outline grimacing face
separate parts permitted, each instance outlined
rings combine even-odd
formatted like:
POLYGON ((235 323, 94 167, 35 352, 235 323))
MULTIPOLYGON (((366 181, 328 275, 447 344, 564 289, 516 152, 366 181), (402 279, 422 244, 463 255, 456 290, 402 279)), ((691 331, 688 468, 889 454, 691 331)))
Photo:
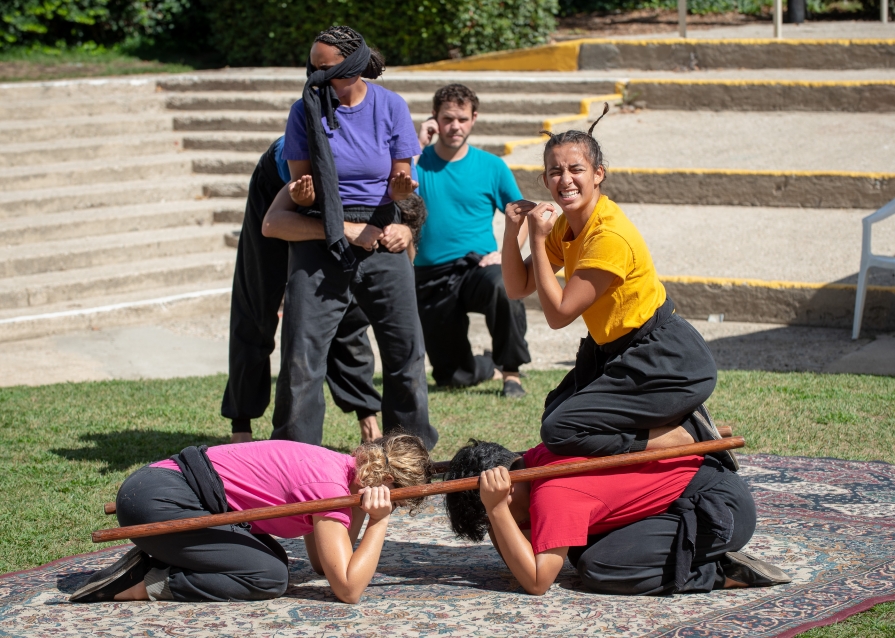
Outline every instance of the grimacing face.
POLYGON ((574 211, 590 204, 605 175, 602 166, 594 169, 584 150, 576 144, 556 145, 548 151, 545 158, 544 182, 554 200, 564 212, 574 211))
POLYGON ((456 149, 461 148, 469 136, 477 118, 477 113, 472 112, 472 103, 466 103, 462 105, 451 102, 444 102, 437 113, 433 113, 438 127, 439 143, 449 148, 456 149))

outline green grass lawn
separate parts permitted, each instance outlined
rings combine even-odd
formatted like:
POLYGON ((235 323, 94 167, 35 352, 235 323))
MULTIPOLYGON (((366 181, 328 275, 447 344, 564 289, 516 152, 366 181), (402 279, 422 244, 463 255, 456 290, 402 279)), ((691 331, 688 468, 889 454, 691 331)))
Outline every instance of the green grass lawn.
MULTIPOLYGON (((225 376, 158 381, 119 381, 0 389, 0 573, 28 568, 71 554, 97 549, 89 540, 91 531, 116 523, 101 513, 102 503, 113 500, 119 485, 129 473, 146 463, 168 456, 191 444, 220 444, 229 440, 228 423, 218 415, 225 376)), ((724 371, 709 405, 719 424, 730 425, 749 442, 747 451, 789 455, 822 456, 895 462, 895 414, 891 407, 895 389, 895 378, 864 376, 724 371)), ((442 436, 433 456, 443 460, 471 437, 494 440, 518 450, 537 443, 543 396, 562 379, 562 371, 530 372, 526 384, 529 396, 513 402, 499 398, 497 381, 471 389, 442 391, 430 388, 430 416, 442 436)), ((886 604, 834 626, 808 632, 813 638, 895 636, 895 605, 886 604)), ((359 442, 359 432, 352 416, 339 413, 328 398, 324 445, 348 452, 359 442)), ((256 429, 256 438, 268 438, 270 425, 256 429)))
POLYGON ((193 70, 193 65, 181 63, 169 63, 143 59, 115 51, 106 50, 98 52, 74 50, 44 52, 18 49, 0 52, 0 82, 40 81, 75 78, 154 73, 173 73, 193 70))

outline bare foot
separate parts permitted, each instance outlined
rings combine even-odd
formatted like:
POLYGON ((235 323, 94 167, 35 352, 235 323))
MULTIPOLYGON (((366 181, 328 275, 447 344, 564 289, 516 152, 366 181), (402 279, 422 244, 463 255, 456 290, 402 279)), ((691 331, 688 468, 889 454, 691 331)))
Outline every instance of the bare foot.
POLYGON ((361 441, 365 443, 370 442, 382 437, 382 433, 379 428, 376 415, 372 415, 358 421, 361 433, 361 441))
POLYGON ((235 432, 231 434, 231 444, 253 442, 253 436, 251 432, 235 432))
POLYGON ((146 601, 150 599, 144 581, 141 581, 130 588, 115 595, 113 600, 118 601, 146 601))
POLYGON ((732 579, 728 577, 725 577, 725 582, 723 588, 745 588, 749 586, 748 584, 737 581, 732 579))
POLYGON ((503 374, 499 369, 495 368, 494 373, 492 377, 492 380, 501 380, 504 378, 503 374))
POLYGON ((658 449, 685 445, 689 445, 694 443, 692 436, 681 426, 665 426, 667 427, 654 428, 649 431, 649 439, 645 450, 658 449))

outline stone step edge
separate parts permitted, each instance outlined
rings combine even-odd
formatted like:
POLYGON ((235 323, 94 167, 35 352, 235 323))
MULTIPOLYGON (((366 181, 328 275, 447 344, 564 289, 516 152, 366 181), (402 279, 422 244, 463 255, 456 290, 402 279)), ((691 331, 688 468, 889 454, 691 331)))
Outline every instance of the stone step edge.
POLYGON ((231 287, 208 289, 149 299, 125 302, 96 307, 14 317, 0 320, 0 342, 23 340, 82 330, 87 330, 154 322, 163 319, 193 316, 201 313, 229 311, 231 287))
MULTIPOLYGON (((630 40, 590 38, 583 38, 523 49, 481 54, 454 60, 446 60, 405 67, 401 70, 414 71, 543 71, 566 72, 612 68, 597 56, 590 55, 592 47, 614 47, 617 59, 609 61, 616 68, 638 68, 626 62, 620 50, 659 52, 655 57, 665 60, 666 68, 675 68, 681 65, 673 54, 676 48, 686 53, 687 63, 701 49, 711 51, 751 51, 759 54, 762 69, 768 66, 764 58, 771 47, 789 52, 811 51, 810 47, 838 48, 840 53, 854 53, 862 50, 882 59, 884 68, 891 66, 891 52, 884 49, 895 50, 895 39, 827 39, 803 40, 751 39, 711 40, 688 40, 679 38, 630 40)), ((751 68, 750 60, 740 55, 736 67, 751 68)), ((701 68, 709 68, 704 62, 701 68)), ((803 68, 790 66, 785 68, 803 68)))
MULTIPOLYGON (((669 296, 674 302, 678 313, 685 318, 704 320, 711 315, 723 315, 724 320, 731 321, 840 328, 852 328, 857 287, 853 284, 774 281, 750 279, 659 275, 669 296)), ((867 290, 862 329, 873 331, 895 331, 895 287, 871 286, 867 290)), ((531 309, 542 309, 536 293, 525 299, 525 306, 531 309)))
MULTIPOLYGON (((876 210, 895 198, 895 173, 838 171, 793 171, 690 168, 638 168, 612 167, 608 172, 608 179, 604 190, 614 201, 636 203, 723 205, 738 206, 761 206, 807 208, 831 208, 876 210)), ((544 170, 542 165, 522 165, 509 163, 524 197, 541 201, 549 195, 537 178, 544 170)))

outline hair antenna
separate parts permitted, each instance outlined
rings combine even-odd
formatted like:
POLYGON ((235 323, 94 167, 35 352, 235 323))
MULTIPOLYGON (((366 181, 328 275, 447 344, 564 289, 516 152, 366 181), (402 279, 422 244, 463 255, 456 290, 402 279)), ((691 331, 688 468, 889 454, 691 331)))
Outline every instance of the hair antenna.
POLYGON ((604 102, 604 106, 602 114, 598 117, 596 121, 592 124, 588 130, 588 135, 592 136, 593 130, 602 118, 607 114, 610 109, 608 102, 604 102))

